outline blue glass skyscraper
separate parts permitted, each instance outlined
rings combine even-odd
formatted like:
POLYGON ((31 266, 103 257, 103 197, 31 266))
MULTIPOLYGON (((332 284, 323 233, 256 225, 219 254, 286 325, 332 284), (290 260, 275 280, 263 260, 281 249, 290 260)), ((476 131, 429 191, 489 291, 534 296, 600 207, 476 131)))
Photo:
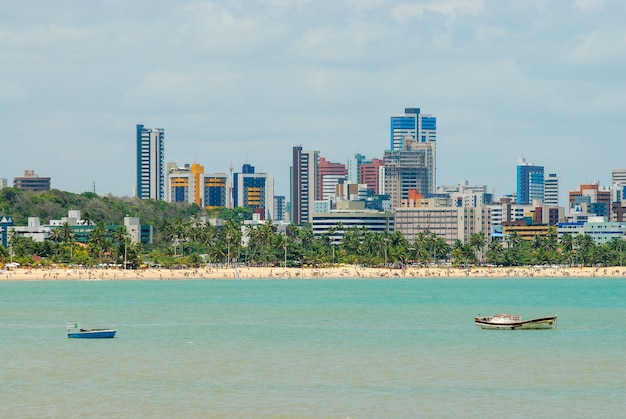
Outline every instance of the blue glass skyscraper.
POLYGON ((402 150, 404 137, 408 135, 419 143, 436 142, 436 118, 428 114, 422 114, 420 108, 405 108, 405 115, 399 116, 392 116, 390 120, 390 150, 402 150))
POLYGON ((538 200, 544 202, 544 166, 536 166, 522 158, 518 161, 517 172, 517 204, 532 204, 533 200, 538 200))

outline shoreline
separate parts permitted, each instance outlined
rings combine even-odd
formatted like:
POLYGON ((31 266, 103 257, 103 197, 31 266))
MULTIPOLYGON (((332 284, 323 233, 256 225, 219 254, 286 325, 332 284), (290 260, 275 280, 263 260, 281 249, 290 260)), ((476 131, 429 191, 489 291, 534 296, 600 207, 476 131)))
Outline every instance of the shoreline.
POLYGON ((117 268, 13 268, 0 270, 0 281, 86 280, 184 280, 273 279, 343 279, 424 278, 559 278, 563 277, 584 278, 626 278, 626 267, 472 267, 468 269, 444 267, 408 267, 404 269, 368 268, 357 266, 348 266, 320 268, 247 267, 243 267, 212 267, 181 269, 155 268, 132 270, 125 270, 117 268))

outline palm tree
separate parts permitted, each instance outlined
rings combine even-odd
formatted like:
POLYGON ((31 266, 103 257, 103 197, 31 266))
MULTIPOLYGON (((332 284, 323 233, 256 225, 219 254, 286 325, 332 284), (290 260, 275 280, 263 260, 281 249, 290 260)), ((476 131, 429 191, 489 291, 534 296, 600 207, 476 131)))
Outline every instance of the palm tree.
POLYGON ((560 243, 560 247, 562 251, 564 258, 568 261, 570 266, 572 265, 574 252, 574 241, 573 236, 569 233, 565 233, 561 238, 560 243))
POLYGON ((131 237, 127 230, 126 226, 120 226, 114 231, 113 236, 114 241, 118 244, 118 259, 123 248, 123 252, 124 260, 123 258, 124 265, 124 269, 127 269, 128 257, 128 248, 131 243, 131 237))
POLYGON ((395 263, 400 263, 403 265, 407 262, 409 249, 410 246, 409 243, 400 231, 394 231, 390 236, 390 256, 391 260, 395 263))
POLYGON ((48 239, 54 242, 59 243, 63 241, 63 237, 62 235, 61 228, 53 228, 50 232, 48 239))
POLYGON ((607 243, 612 252, 614 252, 614 259, 618 262, 619 266, 624 266, 624 260, 626 257, 626 240, 619 238, 614 238, 607 243))
POLYGON ((574 242, 576 246, 576 251, 578 258, 581 262, 583 266, 586 266, 589 262, 592 256, 592 252, 596 246, 594 241, 592 237, 588 234, 580 234, 575 237, 574 242))
MULTIPOLYGON (((229 267, 231 262, 233 258, 231 255, 235 254, 239 255, 239 253, 241 242, 241 231, 239 228, 239 224, 235 221, 227 221, 224 226, 220 236, 220 240, 222 240, 226 245, 226 250, 227 264, 229 267)), ((239 259, 237 256, 237 260, 239 259)))
POLYGON ((487 252, 487 260, 491 263, 498 265, 502 265, 505 260, 505 252, 501 240, 495 238, 489 245, 487 252))
POLYGON ((549 226, 548 229, 547 234, 543 243, 547 250, 551 251, 552 252, 556 251, 556 250, 558 246, 558 232, 555 226, 549 226))
POLYGON ((83 225, 93 225, 93 216, 92 216, 90 211, 85 211, 82 216, 82 220, 81 220, 83 225))
POLYGON ((446 242, 444 238, 440 237, 433 233, 434 241, 433 246, 434 250, 433 252, 434 262, 438 264, 438 260, 443 259, 448 259, 451 249, 450 245, 446 242))
POLYGON ((478 232, 480 233, 475 233, 471 235, 469 242, 469 245, 473 248, 474 252, 475 258, 479 260, 479 261, 482 260, 482 250, 485 246, 486 242, 483 232, 478 232), (476 256, 479 252, 481 257, 476 256))
POLYGON ((432 241, 431 235, 429 231, 425 230, 418 233, 414 239, 414 250, 415 254, 414 257, 417 262, 427 264, 430 259, 430 255, 434 255, 434 246, 429 246, 432 241), (429 251, 431 248, 433 252, 429 251))
POLYGON ((198 240, 199 238, 200 243, 203 247, 206 253, 210 247, 216 243, 218 236, 217 228, 209 223, 205 223, 200 229, 199 235, 198 240))
POLYGON ((60 234, 62 238, 63 243, 67 244, 73 241, 74 237, 74 235, 73 231, 67 222, 63 223, 60 229, 60 234))
POLYGON ((106 227, 103 222, 98 222, 93 229, 89 235, 88 239, 88 243, 89 253, 94 260, 98 263, 102 262, 103 255, 110 250, 111 246, 108 236, 108 231, 106 227))
POLYGON ((190 234, 191 230, 191 223, 187 221, 187 222, 179 218, 175 222, 173 226, 173 230, 171 234, 173 235, 174 250, 174 254, 176 257, 176 249, 179 243, 181 247, 181 256, 184 256, 184 243, 189 241, 190 234))
POLYGON ((521 246, 522 240, 521 236, 520 238, 517 232, 514 231, 509 234, 507 238, 508 248, 513 249, 517 249, 521 246))
POLYGON ((283 267, 285 267, 286 269, 287 263, 287 250, 289 246, 289 238, 287 235, 283 234, 277 234, 275 239, 276 243, 276 247, 283 250, 284 256, 284 260, 283 267))
POLYGON ((453 259, 455 264, 463 263, 464 266, 468 266, 466 265, 475 258, 474 250, 471 245, 462 243, 458 238, 454 243, 451 255, 453 259))

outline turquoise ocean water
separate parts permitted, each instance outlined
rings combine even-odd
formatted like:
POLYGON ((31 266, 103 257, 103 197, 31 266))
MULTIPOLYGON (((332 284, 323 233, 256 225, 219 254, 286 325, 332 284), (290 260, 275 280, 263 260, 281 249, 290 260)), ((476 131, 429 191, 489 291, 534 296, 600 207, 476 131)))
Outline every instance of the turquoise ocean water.
POLYGON ((0 282, 0 417, 205 417, 228 418, 451 418, 622 418, 626 411, 626 281, 622 279, 508 279, 294 280, 84 281, 0 282), (557 329, 545 331, 484 331, 472 324, 474 315, 514 312, 529 317, 558 314, 557 329), (65 324, 76 320, 88 327, 116 327, 117 338, 101 340, 66 339, 65 324))

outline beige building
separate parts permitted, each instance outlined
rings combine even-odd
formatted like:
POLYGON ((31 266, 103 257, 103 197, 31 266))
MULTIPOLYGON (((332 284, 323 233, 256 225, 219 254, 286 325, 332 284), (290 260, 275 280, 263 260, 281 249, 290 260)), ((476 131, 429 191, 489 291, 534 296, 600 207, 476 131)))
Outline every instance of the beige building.
POLYGON ((457 240, 467 243, 473 234, 483 232, 486 241, 490 241, 491 223, 490 211, 488 207, 455 207, 448 205, 444 206, 440 205, 441 201, 436 199, 421 200, 419 206, 396 208, 395 215, 395 228, 402 233, 407 240, 413 242, 419 233, 427 231, 434 233, 451 245, 457 240))
POLYGON ((36 174, 33 170, 24 170, 24 177, 14 177, 14 187, 22 190, 34 192, 49 191, 51 188, 51 177, 41 177, 36 174))
POLYGON ((399 208, 403 200, 409 200, 410 190, 422 195, 434 193, 435 175, 435 143, 421 143, 409 137, 405 137, 402 150, 391 150, 385 151, 384 160, 384 188, 381 193, 390 195, 392 207, 399 208))

